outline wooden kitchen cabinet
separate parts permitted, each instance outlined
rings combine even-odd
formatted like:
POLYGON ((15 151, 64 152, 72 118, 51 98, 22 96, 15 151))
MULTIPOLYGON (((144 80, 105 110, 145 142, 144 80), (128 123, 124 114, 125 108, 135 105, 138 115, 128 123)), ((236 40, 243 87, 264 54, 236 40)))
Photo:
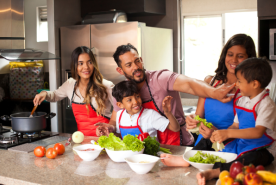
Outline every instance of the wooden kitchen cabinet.
POLYGON ((84 17, 87 13, 92 12, 106 11, 110 11, 112 9, 120 10, 125 12, 130 15, 154 15, 156 14, 161 15, 165 15, 166 13, 166 0, 115 0, 81 0, 81 16, 84 17))

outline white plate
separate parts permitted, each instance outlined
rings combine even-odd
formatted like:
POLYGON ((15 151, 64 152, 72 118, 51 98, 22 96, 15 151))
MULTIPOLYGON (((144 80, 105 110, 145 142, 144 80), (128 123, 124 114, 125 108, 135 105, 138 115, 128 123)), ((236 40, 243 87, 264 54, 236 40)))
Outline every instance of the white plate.
MULTIPOLYGON (((199 150, 188 150, 183 156, 184 160, 185 160, 193 166, 201 171, 208 170, 208 169, 212 169, 214 164, 211 164, 197 163, 189 161, 189 157, 191 157, 195 155, 199 150)), ((224 152, 207 151, 202 151, 203 154, 207 153, 215 155, 220 157, 226 160, 226 163, 230 162, 236 159, 237 158, 237 154, 224 152)))

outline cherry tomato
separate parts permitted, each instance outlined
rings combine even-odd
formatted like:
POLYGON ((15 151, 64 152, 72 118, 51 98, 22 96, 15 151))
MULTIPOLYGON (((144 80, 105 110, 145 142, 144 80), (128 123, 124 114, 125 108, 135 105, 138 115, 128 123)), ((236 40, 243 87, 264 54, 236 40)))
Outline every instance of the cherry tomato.
POLYGON ((48 148, 46 152, 46 157, 50 159, 54 159, 58 154, 56 150, 53 148, 48 148))
POLYGON ((57 143, 54 145, 54 149, 57 151, 58 155, 62 155, 65 151, 65 149, 64 145, 60 143, 57 143))
POLYGON ((46 150, 43 146, 39 146, 35 148, 34 151, 34 155, 37 157, 42 157, 46 154, 46 150))

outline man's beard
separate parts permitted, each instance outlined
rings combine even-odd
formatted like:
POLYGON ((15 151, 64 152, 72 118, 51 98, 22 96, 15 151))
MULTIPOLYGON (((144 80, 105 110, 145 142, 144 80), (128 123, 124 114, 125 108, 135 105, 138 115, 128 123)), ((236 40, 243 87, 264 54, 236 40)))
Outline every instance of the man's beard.
POLYGON ((145 70, 146 69, 141 70, 143 69, 138 69, 133 72, 132 76, 130 75, 128 75, 124 72, 125 77, 129 80, 134 81, 136 83, 140 83, 144 81, 146 77, 145 70), (143 75, 143 78, 138 80, 135 80, 134 76, 134 72, 135 73, 139 71, 141 71, 143 75))

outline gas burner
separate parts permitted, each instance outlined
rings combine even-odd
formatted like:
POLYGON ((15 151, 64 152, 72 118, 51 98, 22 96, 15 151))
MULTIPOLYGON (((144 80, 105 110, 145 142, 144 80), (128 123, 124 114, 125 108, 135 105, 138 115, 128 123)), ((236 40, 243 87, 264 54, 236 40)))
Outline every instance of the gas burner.
POLYGON ((38 134, 36 133, 25 133, 23 136, 23 138, 27 137, 28 138, 33 138, 38 136, 38 134))
POLYGON ((41 136, 41 132, 34 132, 32 133, 16 133, 16 136, 22 138, 20 139, 24 138, 22 139, 27 139, 40 138, 41 136))
POLYGON ((0 135, 0 144, 10 144, 17 143, 18 140, 17 137, 13 136, 15 137, 5 137, 0 135))

